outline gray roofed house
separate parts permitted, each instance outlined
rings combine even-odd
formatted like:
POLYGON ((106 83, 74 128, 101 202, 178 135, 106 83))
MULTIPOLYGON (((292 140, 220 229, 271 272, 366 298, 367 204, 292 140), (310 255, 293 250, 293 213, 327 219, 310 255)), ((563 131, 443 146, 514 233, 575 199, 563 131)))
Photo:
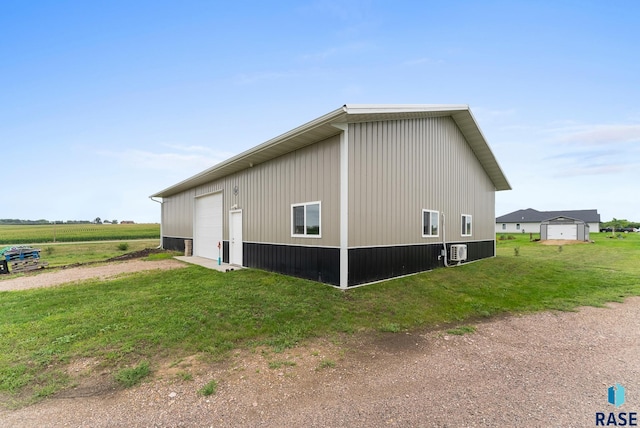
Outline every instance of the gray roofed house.
POLYGON ((539 211, 528 207, 527 209, 519 210, 506 214, 496 218, 496 233, 540 233, 540 225, 545 221, 559 217, 565 217, 580 220, 587 224, 592 232, 599 232, 600 216, 596 209, 580 210, 546 211, 539 211))

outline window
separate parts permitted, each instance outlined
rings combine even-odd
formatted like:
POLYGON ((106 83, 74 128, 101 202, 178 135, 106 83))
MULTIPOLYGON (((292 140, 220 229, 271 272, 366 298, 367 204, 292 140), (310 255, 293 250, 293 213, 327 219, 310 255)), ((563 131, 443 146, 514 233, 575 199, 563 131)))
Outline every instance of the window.
POLYGON ((423 228, 422 237, 437 237, 439 234, 439 211, 424 210, 422 211, 423 215, 423 228))
POLYGON ((520 230, 520 224, 516 224, 516 230, 520 230))
POLYGON ((320 202, 309 202, 311 203, 295 204, 292 205, 292 236, 297 237, 312 237, 321 238, 321 206, 320 202))
POLYGON ((472 216, 470 215, 463 214, 461 217, 462 221, 461 223, 462 227, 461 232, 462 236, 471 236, 472 234, 472 216))
POLYGON ((502 224, 502 230, 506 230, 506 224, 502 224))

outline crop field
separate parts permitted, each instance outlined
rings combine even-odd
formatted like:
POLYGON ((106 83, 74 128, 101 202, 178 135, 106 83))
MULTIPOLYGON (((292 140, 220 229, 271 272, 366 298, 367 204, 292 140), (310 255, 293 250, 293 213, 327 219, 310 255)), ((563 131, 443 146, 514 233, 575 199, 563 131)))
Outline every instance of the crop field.
POLYGON ((119 240, 142 239, 159 239, 160 233, 160 224, 48 224, 46 225, 0 225, 0 245, 12 245, 42 243, 67 242, 119 240))

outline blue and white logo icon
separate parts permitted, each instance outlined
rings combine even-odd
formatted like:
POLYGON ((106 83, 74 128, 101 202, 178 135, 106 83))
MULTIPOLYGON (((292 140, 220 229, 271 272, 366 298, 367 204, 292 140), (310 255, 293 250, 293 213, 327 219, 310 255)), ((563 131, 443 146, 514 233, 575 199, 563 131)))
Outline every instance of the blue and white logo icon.
POLYGON ((624 404, 625 400, 625 388, 617 382, 615 385, 608 388, 608 402, 613 405, 617 408, 624 404))

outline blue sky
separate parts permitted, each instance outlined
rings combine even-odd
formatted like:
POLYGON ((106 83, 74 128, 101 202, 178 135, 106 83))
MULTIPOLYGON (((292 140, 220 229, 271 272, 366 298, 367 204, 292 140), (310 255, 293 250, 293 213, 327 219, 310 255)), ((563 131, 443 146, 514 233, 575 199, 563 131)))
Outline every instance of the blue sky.
POLYGON ((75 220, 96 218, 156 222, 160 219, 159 205, 149 200, 148 196, 234 155, 348 103, 468 104, 514 190, 496 194, 496 216, 523 208, 543 210, 598 209, 605 221, 614 217, 640 221, 640 30, 640 2, 632 1, 326 1, 97 1, 42 1, 0 0, 0 163, 4 184, 0 201, 0 218, 75 220))

